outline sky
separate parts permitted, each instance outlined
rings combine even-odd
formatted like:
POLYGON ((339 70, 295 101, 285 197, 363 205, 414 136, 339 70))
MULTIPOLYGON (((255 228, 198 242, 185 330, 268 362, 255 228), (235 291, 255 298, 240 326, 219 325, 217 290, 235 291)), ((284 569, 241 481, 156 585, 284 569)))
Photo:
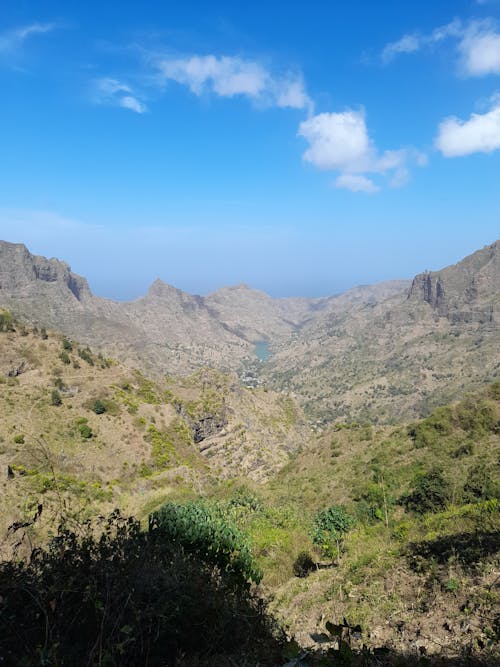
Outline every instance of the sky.
POLYGON ((245 283, 276 296, 321 296, 337 293, 354 285, 410 277, 424 270, 437 270, 500 238, 500 0, 371 0, 287 2, 190 2, 62 0, 2 0, 0 7, 0 239, 24 243, 34 253, 66 260, 75 272, 85 276, 96 294, 117 299, 137 299, 157 277, 191 293, 206 294, 225 285, 245 283))

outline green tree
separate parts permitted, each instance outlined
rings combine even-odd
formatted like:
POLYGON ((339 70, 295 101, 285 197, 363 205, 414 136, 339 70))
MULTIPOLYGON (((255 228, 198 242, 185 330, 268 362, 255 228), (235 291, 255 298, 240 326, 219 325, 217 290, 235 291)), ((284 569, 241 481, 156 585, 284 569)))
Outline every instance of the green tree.
POLYGON ((439 469, 434 469, 426 473, 419 475, 415 478, 413 491, 403 497, 402 502, 407 509, 419 514, 424 514, 428 512, 435 512, 444 509, 449 501, 451 496, 451 489, 450 485, 439 469))
POLYGON ((325 556, 332 558, 339 556, 341 542, 344 536, 354 524, 354 519, 349 515, 345 511, 342 507, 334 505, 327 509, 319 511, 315 514, 313 519, 312 540, 314 544, 320 547, 325 556))

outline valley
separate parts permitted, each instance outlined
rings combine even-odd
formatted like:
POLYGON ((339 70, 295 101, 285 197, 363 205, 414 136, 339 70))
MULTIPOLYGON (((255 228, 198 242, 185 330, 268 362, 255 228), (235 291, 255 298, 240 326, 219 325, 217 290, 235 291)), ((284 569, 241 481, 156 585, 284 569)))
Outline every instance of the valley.
MULTIPOLYGON (((143 532, 162 508, 228 522, 230 528, 216 529, 211 540, 233 531, 247 541, 255 592, 266 600, 267 612, 285 633, 277 646, 270 642, 260 655, 276 650, 282 664, 300 654, 313 666, 329 657, 344 664, 418 664, 422 656, 455 664, 492 664, 499 659, 500 433, 500 241, 440 272, 420 274, 412 280, 355 288, 342 295, 318 299, 275 299, 242 285, 197 298, 156 280, 145 298, 124 304, 92 296, 84 279, 74 275, 65 263, 34 256, 22 245, 0 243, 0 453, 1 478, 0 555, 6 563, 43 547, 61 524, 78 535, 102 530, 104 518, 118 509, 123 516, 136 517, 143 532)), ((236 653, 200 664, 231 664, 243 658, 236 653)), ((189 539, 182 548, 194 549, 189 539)))

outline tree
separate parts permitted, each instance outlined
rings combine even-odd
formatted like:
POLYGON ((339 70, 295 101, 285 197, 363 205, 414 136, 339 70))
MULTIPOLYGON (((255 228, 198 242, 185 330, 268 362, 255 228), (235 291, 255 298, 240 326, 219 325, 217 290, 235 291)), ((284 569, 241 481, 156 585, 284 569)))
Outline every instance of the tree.
POLYGON ((325 556, 332 558, 340 554, 340 544, 343 537, 350 529, 354 524, 354 519, 346 513, 342 507, 334 505, 327 509, 319 511, 314 515, 313 521, 312 542, 321 548, 325 556))
POLYGON ((417 476, 414 481, 414 488, 412 492, 402 498, 402 502, 406 508, 419 514, 423 514, 429 512, 435 512, 445 508, 451 496, 451 490, 450 485, 443 475, 441 471, 436 468, 426 473, 417 476))

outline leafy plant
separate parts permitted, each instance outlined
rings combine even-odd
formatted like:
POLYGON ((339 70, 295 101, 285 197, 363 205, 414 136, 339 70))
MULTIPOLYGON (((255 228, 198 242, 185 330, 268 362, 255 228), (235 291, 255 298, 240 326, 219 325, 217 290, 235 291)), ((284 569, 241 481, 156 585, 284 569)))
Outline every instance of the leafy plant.
POLYGON ((317 512, 314 516, 313 521, 312 540, 314 544, 320 547, 325 556, 332 558, 336 556, 340 553, 340 543, 345 533, 347 533, 354 524, 354 519, 349 515, 345 511, 342 507, 334 505, 327 509, 317 512))
POLYGON ((429 512, 435 512, 444 509, 448 503, 451 495, 451 489, 448 482, 443 476, 442 472, 436 468, 426 473, 418 475, 414 480, 414 487, 413 491, 402 498, 402 503, 407 509, 419 514, 423 514, 429 512))
POLYGON ((72 351, 73 347, 73 346, 70 340, 66 338, 64 338, 62 342, 63 348, 66 352, 72 351))
POLYGON ((259 583, 263 575, 254 562, 249 545, 244 535, 220 509, 203 501, 197 501, 185 504, 167 503, 151 516, 151 524, 158 528, 166 539, 182 546, 187 552, 195 554, 205 562, 209 563, 233 578, 241 586, 248 587, 251 582, 259 583))
POLYGON ((263 602, 242 587, 236 586, 233 577, 223 569, 214 572, 213 566, 198 554, 186 551, 178 541, 168 539, 162 526, 153 521, 146 531, 141 530, 139 522, 132 518, 123 518, 116 510, 102 526, 88 525, 80 536, 62 526, 46 548, 35 549, 26 561, 8 561, 0 563, 0 631, 2 660, 8 665, 154 665, 251 664, 271 660, 270 664, 282 664, 283 636, 267 615, 263 602))
POLYGON ((51 404, 54 406, 60 406, 62 403, 62 399, 60 394, 58 390, 54 389, 51 393, 51 404))
POLYGON ((96 399, 93 404, 92 409, 94 413, 98 415, 102 414, 106 412, 106 407, 104 403, 99 399, 96 399))

